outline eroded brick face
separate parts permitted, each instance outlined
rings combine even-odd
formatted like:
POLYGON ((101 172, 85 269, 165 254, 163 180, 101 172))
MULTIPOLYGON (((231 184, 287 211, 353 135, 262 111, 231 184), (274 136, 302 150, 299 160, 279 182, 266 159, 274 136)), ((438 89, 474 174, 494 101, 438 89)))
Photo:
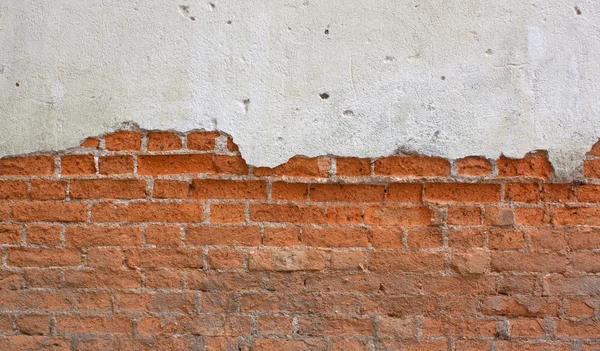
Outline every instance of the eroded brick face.
POLYGON ((248 167, 231 138, 214 132, 185 133, 122 131, 104 137, 87 139, 78 150, 63 154, 0 159, 0 244, 4 261, 0 269, 0 350, 469 350, 591 350, 600 348, 600 213, 599 158, 593 149, 586 157, 585 181, 571 184, 553 183, 551 166, 542 151, 520 159, 487 160, 476 156, 454 161, 422 156, 397 156, 377 159, 296 157, 275 169, 248 167))

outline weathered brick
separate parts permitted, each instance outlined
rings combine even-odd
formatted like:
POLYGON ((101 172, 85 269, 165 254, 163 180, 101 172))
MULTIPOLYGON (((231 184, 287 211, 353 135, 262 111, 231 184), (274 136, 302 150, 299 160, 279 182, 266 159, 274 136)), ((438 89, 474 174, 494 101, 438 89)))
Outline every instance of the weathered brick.
POLYGON ((191 245, 200 245, 204 246, 208 245, 221 246, 259 246, 261 242, 260 228, 255 226, 231 226, 225 227, 217 226, 190 226, 186 228, 186 244, 191 245))
POLYGON ((87 216, 86 209, 86 204, 82 203, 67 203, 45 202, 18 202, 12 205, 12 216, 15 220, 25 222, 36 222, 40 221, 47 222, 84 222, 87 216))
POLYGON ((470 176, 485 176, 490 175, 492 171, 492 167, 490 163, 486 158, 482 157, 471 156, 460 159, 456 161, 457 172, 459 175, 470 176))
POLYGON ((303 228, 301 235, 301 241, 303 245, 317 247, 367 247, 368 243, 368 231, 363 228, 345 228, 341 229, 335 228, 303 228))
POLYGON ((31 180, 31 198, 35 200, 64 200, 66 196, 67 183, 63 181, 37 180, 31 180))
POLYGON ((425 185, 424 199, 427 201, 440 202, 474 202, 478 203, 489 202, 500 202, 500 184, 483 184, 461 183, 429 183, 425 185))
POLYGON ((186 139, 187 145, 188 150, 197 150, 204 151, 213 150, 215 145, 215 140, 220 134, 216 132, 193 132, 188 134, 186 139))
POLYGON ((349 158, 336 158, 336 176, 349 177, 367 176, 371 175, 371 164, 369 159, 365 159, 348 157, 349 158))
POLYGON ((93 199, 97 198, 102 199, 141 199, 146 197, 146 182, 143 180, 123 180, 95 179, 91 180, 70 180, 70 194, 73 199, 93 199))
POLYGON ((113 133, 105 137, 105 148, 110 151, 132 151, 139 150, 141 146, 142 137, 140 133, 131 131, 118 131, 120 132, 113 133))
POLYGON ((310 200, 316 202, 357 202, 361 203, 368 202, 383 202, 384 194, 384 186, 380 185, 348 184, 310 184, 310 200))
POLYGON ((247 181, 225 180, 193 180, 192 183, 193 196, 196 198, 205 199, 247 199, 262 200, 267 198, 266 188, 266 183, 262 181, 247 181))
POLYGON ((72 227, 68 227, 65 234, 65 242, 67 246, 80 247, 107 246, 139 246, 142 242, 142 235, 140 227, 123 227, 95 226, 74 226, 72 227))
POLYGON ((297 156, 291 158, 285 163, 274 168, 259 167, 254 169, 254 175, 259 177, 266 176, 306 177, 324 178, 328 176, 330 168, 330 159, 326 158, 306 158, 297 156))
POLYGON ((419 206, 411 207, 375 206, 377 207, 365 207, 365 223, 369 225, 396 226, 425 226, 431 224, 433 215, 432 211, 427 207, 421 207, 419 206))
POLYGON ((99 173, 103 175, 114 175, 129 174, 133 174, 134 170, 134 160, 132 156, 122 155, 124 156, 103 156, 99 157, 99 173))
POLYGON ((69 155, 61 157, 61 175, 91 175, 96 174, 97 171, 94 156, 92 155, 69 155))
POLYGON ((148 151, 165 151, 180 150, 182 147, 182 142, 180 137, 175 134, 167 132, 149 132, 148 135, 148 146, 147 144, 148 151))
POLYGON ((375 161, 374 168, 375 175, 407 177, 441 177, 450 175, 450 163, 445 159, 434 157, 410 156, 397 156, 393 157, 382 158, 375 161))
POLYGON ((138 174, 143 175, 150 175, 155 176, 159 175, 180 174, 215 174, 212 155, 208 154, 183 154, 181 155, 142 155, 138 156, 138 174))
POLYGON ((26 199, 29 197, 29 193, 28 184, 24 181, 0 181, 0 200, 5 200, 26 199))
POLYGON ((29 157, 12 157, 0 159, 0 176, 51 176, 54 172, 54 161, 53 157, 47 156, 31 156, 29 157))

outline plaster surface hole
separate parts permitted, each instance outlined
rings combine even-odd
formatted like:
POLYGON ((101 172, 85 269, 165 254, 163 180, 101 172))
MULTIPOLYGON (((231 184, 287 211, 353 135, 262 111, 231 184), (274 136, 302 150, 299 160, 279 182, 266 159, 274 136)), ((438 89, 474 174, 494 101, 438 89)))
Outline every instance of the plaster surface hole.
POLYGON ((242 101, 244 106, 244 111, 247 113, 249 109, 250 99, 245 99, 242 101))
POLYGON ((486 52, 486 54, 491 56, 491 55, 495 54, 494 53, 492 49, 488 49, 486 52))
POLYGON ((349 117, 354 117, 355 114, 354 113, 352 110, 345 110, 343 113, 344 116, 349 117))
POLYGON ((445 79, 446 81, 446 77, 445 76, 441 76, 440 79, 444 81, 445 79))
POLYGON ((582 12, 578 6, 575 6, 574 8, 576 15, 582 15, 582 12))
POLYGON ((324 100, 329 98, 329 94, 325 92, 323 94, 322 92, 319 96, 322 98, 320 99, 324 99, 324 100))
POLYGON ((20 85, 20 83, 18 82, 14 84, 16 85, 14 86, 19 87, 20 85))
POLYGON ((329 29, 325 29, 324 33, 325 35, 329 35, 329 29))

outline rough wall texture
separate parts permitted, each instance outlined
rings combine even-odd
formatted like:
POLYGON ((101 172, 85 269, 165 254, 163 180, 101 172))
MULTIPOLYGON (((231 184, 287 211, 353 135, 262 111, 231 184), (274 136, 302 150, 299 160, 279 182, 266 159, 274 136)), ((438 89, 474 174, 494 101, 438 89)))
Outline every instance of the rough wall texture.
POLYGON ((295 155, 316 156, 327 154, 364 157, 388 156, 399 150, 453 159, 472 155, 522 157, 531 150, 546 150, 561 179, 578 175, 585 151, 600 137, 600 31, 600 7, 597 0, 531 0, 277 0, 178 0, 1 0, 0 11, 0 156, 74 147, 87 135, 98 135, 116 130, 122 122, 132 121, 147 129, 176 130, 209 129, 222 130, 235 138, 249 165, 274 167, 295 155))
POLYGON ((248 167, 231 139, 213 132, 193 132, 186 135, 158 132, 121 131, 98 139, 91 138, 69 153, 0 159, 0 241, 2 252, 0 281, 0 350, 410 350, 592 350, 600 347, 599 301, 600 287, 600 184, 600 145, 592 148, 585 165, 587 180, 582 183, 553 183, 548 181, 553 169, 543 153, 533 153, 523 159, 500 159, 468 158, 452 163, 440 158, 415 156, 374 159, 342 158, 296 158, 274 169, 248 167))

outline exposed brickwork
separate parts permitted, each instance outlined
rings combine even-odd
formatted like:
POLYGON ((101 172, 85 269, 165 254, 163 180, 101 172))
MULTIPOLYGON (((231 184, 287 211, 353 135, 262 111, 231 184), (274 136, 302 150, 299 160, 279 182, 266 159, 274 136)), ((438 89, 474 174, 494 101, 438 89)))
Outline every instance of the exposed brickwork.
POLYGON ((3 254, 0 269, 0 350, 453 350, 591 350, 600 348, 600 152, 597 144, 587 156, 584 171, 587 178, 574 184, 552 183, 552 168, 544 152, 535 152, 522 159, 468 157, 454 162, 432 157, 396 156, 377 159, 296 157, 274 169, 248 167, 232 139, 214 132, 187 133, 121 131, 104 137, 87 139, 79 149, 63 154, 0 159, 0 246, 3 254))

